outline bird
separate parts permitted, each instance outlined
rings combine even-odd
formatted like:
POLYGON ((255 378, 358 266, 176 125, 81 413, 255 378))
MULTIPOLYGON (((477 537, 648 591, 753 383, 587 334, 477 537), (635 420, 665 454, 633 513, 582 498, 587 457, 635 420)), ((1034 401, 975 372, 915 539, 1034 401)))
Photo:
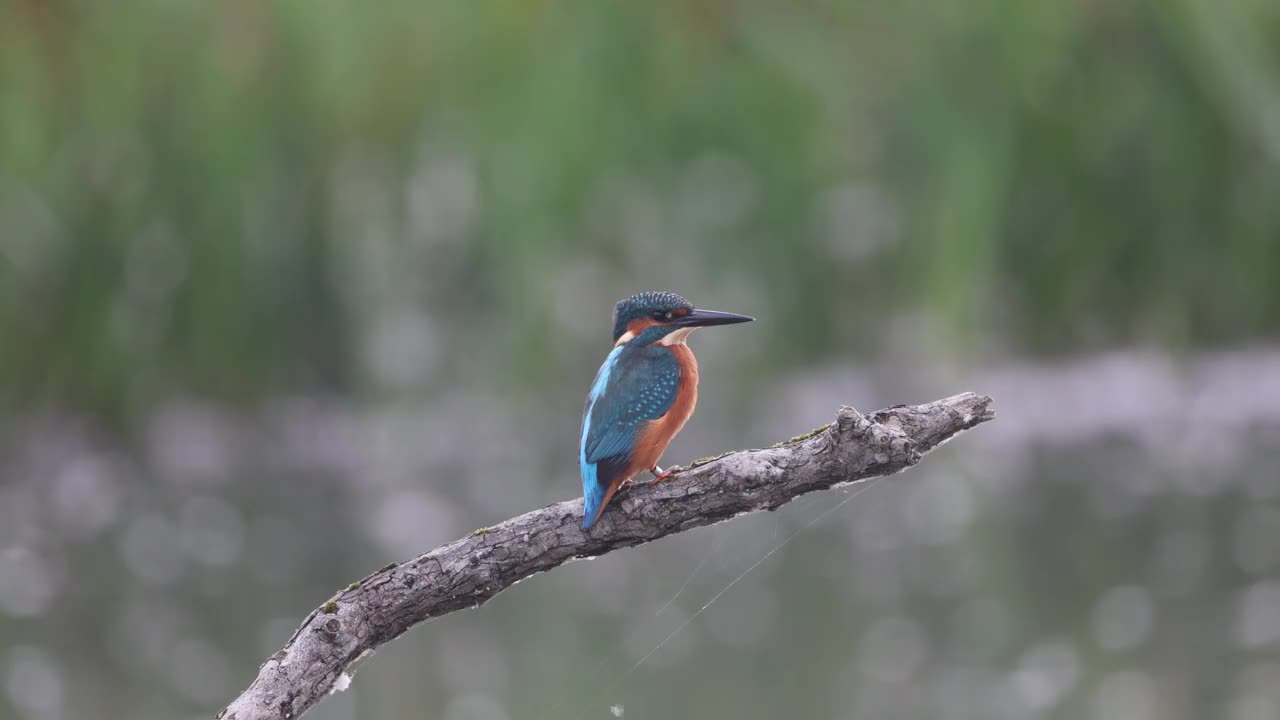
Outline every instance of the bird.
POLYGON ((638 473, 649 469, 657 482, 669 476, 657 464, 670 441, 678 434, 694 411, 697 398, 698 372, 696 359, 685 341, 696 328, 748 322, 755 318, 744 315, 696 308, 676 293, 649 291, 619 301, 614 308, 613 347, 599 369, 587 395, 581 429, 579 459, 584 497, 582 529, 591 529, 616 491, 638 473))

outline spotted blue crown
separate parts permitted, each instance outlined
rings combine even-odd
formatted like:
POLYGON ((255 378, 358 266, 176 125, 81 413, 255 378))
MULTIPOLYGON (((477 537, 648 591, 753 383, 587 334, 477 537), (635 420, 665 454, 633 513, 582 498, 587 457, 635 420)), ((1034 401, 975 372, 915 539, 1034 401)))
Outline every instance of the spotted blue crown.
POLYGON ((660 316, 678 309, 689 311, 694 309, 693 305, 682 296, 669 292, 650 291, 637 294, 618 302, 615 307, 613 338, 615 342, 625 333, 630 322, 636 319, 647 316, 660 316))

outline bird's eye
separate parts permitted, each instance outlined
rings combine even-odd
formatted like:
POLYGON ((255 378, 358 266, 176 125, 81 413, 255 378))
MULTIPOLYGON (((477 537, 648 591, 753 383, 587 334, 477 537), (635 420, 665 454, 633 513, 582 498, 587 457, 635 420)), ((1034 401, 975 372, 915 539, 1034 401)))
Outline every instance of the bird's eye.
POLYGON ((663 320, 663 312, 659 310, 652 313, 652 317, 656 320, 663 320))
POLYGON ((671 320, 673 316, 673 312, 667 311, 664 316, 667 321, 671 320))

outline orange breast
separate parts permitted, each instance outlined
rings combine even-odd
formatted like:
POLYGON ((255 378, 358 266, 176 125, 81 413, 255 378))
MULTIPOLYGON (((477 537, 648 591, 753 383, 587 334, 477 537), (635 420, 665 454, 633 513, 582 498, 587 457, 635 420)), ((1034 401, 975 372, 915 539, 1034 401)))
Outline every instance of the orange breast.
POLYGON ((650 423, 639 432, 632 454, 632 461, 626 476, 646 470, 656 465, 671 440, 678 434, 694 411, 697 399, 698 372, 696 359, 686 344, 680 343, 665 347, 674 354, 681 370, 676 400, 664 415, 650 423))

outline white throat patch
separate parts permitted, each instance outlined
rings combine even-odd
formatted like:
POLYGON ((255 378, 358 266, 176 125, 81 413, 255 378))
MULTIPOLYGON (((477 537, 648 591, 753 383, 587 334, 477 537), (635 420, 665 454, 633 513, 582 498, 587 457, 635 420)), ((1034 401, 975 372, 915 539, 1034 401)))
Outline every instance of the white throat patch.
MULTIPOLYGON (((685 344, 688 337, 697 327, 689 327, 679 329, 670 333, 658 341, 658 344, 666 346, 685 344)), ((620 336, 615 343, 615 348, 630 342, 636 337, 635 333, 629 331, 620 336)))
POLYGON ((685 344, 688 337, 697 327, 688 327, 676 330, 665 336, 660 340, 660 344, 667 346, 676 345, 681 345, 685 344))

